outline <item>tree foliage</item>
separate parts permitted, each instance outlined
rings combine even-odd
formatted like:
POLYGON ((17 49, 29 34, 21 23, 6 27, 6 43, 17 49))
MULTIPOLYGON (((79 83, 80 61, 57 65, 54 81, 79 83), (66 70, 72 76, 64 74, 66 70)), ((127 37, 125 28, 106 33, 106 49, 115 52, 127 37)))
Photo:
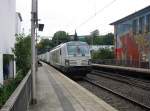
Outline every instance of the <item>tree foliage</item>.
POLYGON ((38 54, 44 53, 51 50, 52 48, 62 43, 67 42, 70 40, 69 35, 64 31, 57 31, 54 35, 52 39, 53 40, 47 39, 41 39, 39 43, 37 44, 38 54))
POLYGON ((93 31, 92 31, 90 35, 93 37, 99 36, 99 30, 97 29, 93 31))
POLYGON ((114 51, 107 48, 106 49, 102 49, 94 52, 92 54, 92 59, 94 60, 98 59, 102 60, 107 59, 114 59, 114 51))
MULTIPOLYGON (((21 34, 19 36, 18 34, 16 38, 15 49, 14 47, 13 51, 16 57, 17 74, 16 78, 8 80, 7 83, 8 84, 4 84, 1 88, 0 86, 0 108, 4 105, 7 100, 17 87, 18 85, 26 74, 28 73, 26 72, 30 69, 31 65, 31 37, 29 36, 26 37, 25 35, 21 34)), ((5 55, 5 59, 7 59, 4 61, 7 61, 12 58, 10 57, 5 55)))
POLYGON ((15 49, 14 47, 13 51, 16 57, 16 61, 17 71, 20 70, 22 70, 24 75, 25 74, 26 74, 29 69, 30 69, 31 65, 31 36, 26 36, 22 34, 23 35, 18 35, 16 38, 15 49))
POLYGON ((113 45, 114 43, 114 34, 110 33, 109 33, 105 35, 93 36, 86 37, 85 40, 89 45, 113 45))
POLYGON ((64 31, 57 31, 54 35, 52 39, 52 41, 54 45, 55 46, 56 46, 62 43, 68 42, 70 39, 68 33, 67 33, 64 31))
POLYGON ((54 44, 53 44, 52 40, 48 39, 41 39, 41 41, 37 44, 38 54, 44 53, 44 52, 48 51, 53 48, 54 44))
POLYGON ((79 39, 76 31, 75 30, 74 41, 79 41, 79 39))

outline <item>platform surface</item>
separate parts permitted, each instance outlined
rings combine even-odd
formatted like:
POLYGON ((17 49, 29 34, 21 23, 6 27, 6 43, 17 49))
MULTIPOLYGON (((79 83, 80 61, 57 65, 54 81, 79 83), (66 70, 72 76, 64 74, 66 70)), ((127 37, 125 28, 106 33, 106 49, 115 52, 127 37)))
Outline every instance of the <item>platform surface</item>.
POLYGON ((43 63, 43 66, 38 69, 36 85, 37 85, 36 91, 37 95, 37 104, 33 106, 30 106, 29 111, 118 111, 112 107, 108 104, 106 103, 102 100, 98 98, 87 90, 68 78, 50 66, 43 63))
POLYGON ((150 69, 139 68, 129 67, 118 66, 112 65, 96 64, 92 64, 92 66, 102 67, 106 68, 117 69, 124 70, 137 72, 142 73, 148 74, 149 76, 150 72, 150 69))

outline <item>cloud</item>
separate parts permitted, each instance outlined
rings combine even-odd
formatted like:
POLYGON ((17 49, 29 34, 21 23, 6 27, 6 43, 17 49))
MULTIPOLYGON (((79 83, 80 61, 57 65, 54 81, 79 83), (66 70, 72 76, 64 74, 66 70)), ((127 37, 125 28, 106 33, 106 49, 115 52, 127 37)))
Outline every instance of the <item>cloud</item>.
MULTIPOLYGON (((40 22, 45 24, 45 26, 44 31, 39 33, 39 34, 47 36, 52 36, 56 31, 60 30, 64 30, 70 34, 74 34, 74 31, 76 27, 77 27, 89 17, 102 8, 107 4, 113 0, 38 0, 39 2, 39 17, 41 20, 40 22)), ((150 4, 149 0, 142 1, 144 0, 115 0, 117 1, 96 16, 91 20, 82 26, 80 26, 77 30, 78 35, 83 35, 88 34, 92 31, 96 29, 99 29, 101 34, 104 34, 109 32, 113 32, 113 27, 108 24, 112 22, 130 14, 147 6, 150 4)), ((25 29, 25 33, 29 33, 30 26, 30 22, 31 14, 30 15, 31 9, 31 3, 27 0, 16 0, 17 2, 17 11, 21 12, 23 19, 23 24, 22 24, 25 29)))

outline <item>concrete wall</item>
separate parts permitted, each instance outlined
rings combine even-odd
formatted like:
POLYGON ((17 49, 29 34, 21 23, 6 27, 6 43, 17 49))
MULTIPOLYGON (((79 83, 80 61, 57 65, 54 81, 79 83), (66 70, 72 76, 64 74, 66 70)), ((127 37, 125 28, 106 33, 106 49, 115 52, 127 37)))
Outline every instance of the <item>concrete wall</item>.
POLYGON ((0 0, 0 83, 3 84, 3 59, 2 55, 5 54, 13 54, 11 48, 15 47, 14 46, 15 40, 15 30, 16 14, 16 0, 0 0))
POLYGON ((10 54, 12 53, 11 48, 14 47, 15 39, 15 29, 16 13, 16 7, 15 9, 16 5, 15 6, 16 2, 15 0, 0 0, 0 53, 10 54))
POLYGON ((3 56, 0 52, 0 84, 3 84, 3 56))

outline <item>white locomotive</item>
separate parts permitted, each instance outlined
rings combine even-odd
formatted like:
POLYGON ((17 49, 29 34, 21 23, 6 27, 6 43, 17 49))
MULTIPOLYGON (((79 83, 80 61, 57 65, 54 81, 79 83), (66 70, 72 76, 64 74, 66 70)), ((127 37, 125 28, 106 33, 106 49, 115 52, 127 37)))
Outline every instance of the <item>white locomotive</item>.
POLYGON ((44 54, 40 55, 39 56, 40 59, 45 61, 55 67, 59 69, 67 74, 72 77, 79 76, 84 76, 89 72, 91 71, 91 56, 89 46, 86 42, 76 41, 70 41, 72 42, 68 42, 61 44, 53 49, 51 51, 44 54))

